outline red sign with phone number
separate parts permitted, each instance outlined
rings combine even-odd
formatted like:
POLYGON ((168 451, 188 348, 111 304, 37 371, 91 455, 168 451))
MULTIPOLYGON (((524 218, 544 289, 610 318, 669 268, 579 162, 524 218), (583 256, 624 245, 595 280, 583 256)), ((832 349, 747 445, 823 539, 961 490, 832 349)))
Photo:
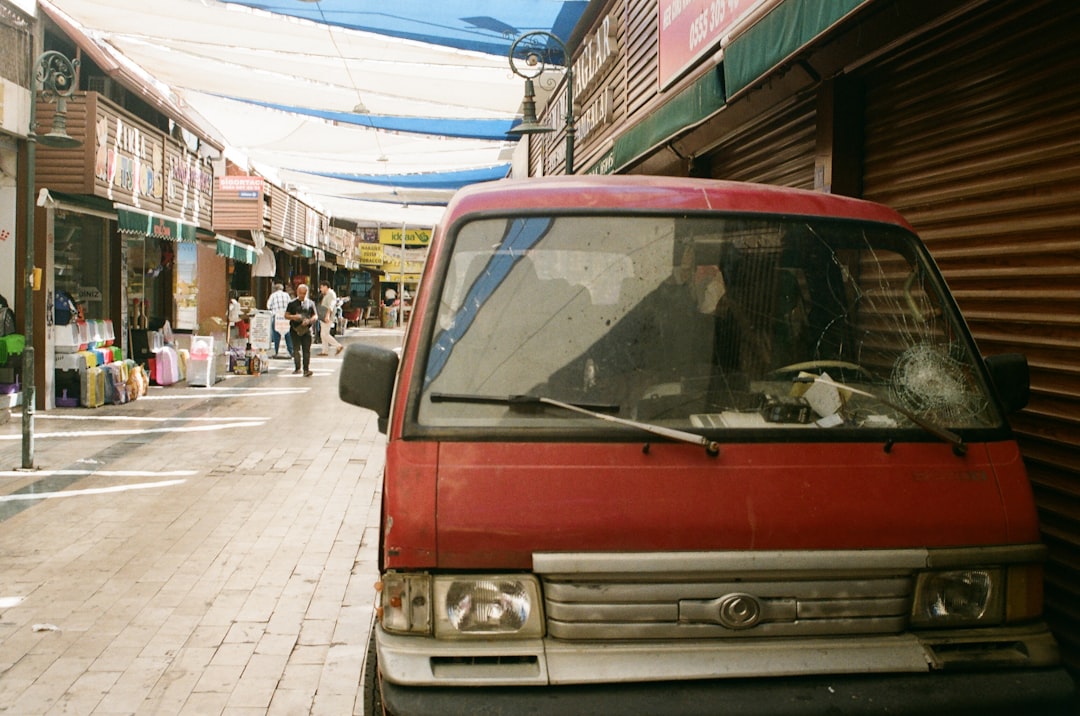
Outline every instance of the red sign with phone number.
POLYGON ((659 8, 659 35, 658 39, 659 83, 662 88, 670 84, 705 55, 716 50, 725 34, 743 17, 765 0, 661 0, 659 8))

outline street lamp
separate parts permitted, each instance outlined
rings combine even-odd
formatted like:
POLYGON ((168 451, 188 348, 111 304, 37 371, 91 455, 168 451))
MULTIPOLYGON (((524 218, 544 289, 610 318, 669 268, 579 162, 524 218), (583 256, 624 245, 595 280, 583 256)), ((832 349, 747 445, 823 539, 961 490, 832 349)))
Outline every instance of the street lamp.
POLYGON ((575 136, 573 98, 573 69, 568 57, 565 45, 557 36, 545 31, 532 31, 519 36, 511 46, 509 52, 509 61, 511 69, 515 74, 525 79, 525 93, 523 105, 523 121, 509 132, 519 134, 536 134, 552 132, 554 128, 537 122, 533 79, 541 76, 551 64, 557 64, 554 60, 561 59, 566 68, 566 114, 565 119, 566 151, 565 174, 574 174, 574 146, 575 136))
POLYGON ((81 145, 80 141, 69 136, 66 131, 66 102, 74 91, 75 63, 58 51, 46 51, 38 57, 33 66, 34 75, 31 81, 30 118, 27 140, 27 160, 26 223, 24 323, 25 344, 22 369, 22 469, 34 469, 34 447, 33 424, 36 398, 35 393, 34 305, 35 273, 35 187, 36 147, 39 142, 44 146, 59 148, 75 148, 81 145), (44 135, 37 136, 36 104, 39 84, 44 100, 57 103, 52 130, 44 135))

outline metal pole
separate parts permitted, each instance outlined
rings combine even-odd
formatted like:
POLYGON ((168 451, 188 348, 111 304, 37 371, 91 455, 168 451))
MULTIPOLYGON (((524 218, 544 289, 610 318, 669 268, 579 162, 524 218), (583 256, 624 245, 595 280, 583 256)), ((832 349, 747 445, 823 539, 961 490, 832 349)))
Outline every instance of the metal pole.
POLYGON ((26 274, 23 312, 24 322, 25 347, 22 356, 22 443, 21 468, 34 469, 34 416, 36 399, 35 392, 34 304, 35 224, 36 140, 36 107, 37 83, 36 76, 31 75, 30 126, 27 139, 27 177, 25 270, 26 274))
POLYGON ((405 240, 406 224, 404 221, 402 225, 401 242, 401 255, 399 267, 398 298, 399 303, 398 314, 399 325, 404 326, 405 320, 405 305, 404 282, 405 254, 406 241, 405 240))
POLYGON ((567 111, 566 116, 566 157, 565 174, 574 174, 574 150, 576 129, 574 125, 573 92, 573 81, 574 83, 572 64, 569 59, 565 57, 566 53, 565 45, 560 42, 567 65, 566 82, 567 111))
POLYGON ((34 317, 35 270, 36 148, 38 143, 36 111, 38 84, 42 85, 43 98, 57 101, 52 130, 41 137, 42 145, 60 148, 75 148, 82 143, 66 134, 66 100, 73 93, 76 64, 58 51, 46 51, 36 58, 31 67, 30 108, 30 121, 27 137, 27 155, 26 222, 24 324, 25 345, 22 360, 22 469, 34 469, 34 415, 36 408, 36 395, 34 317))

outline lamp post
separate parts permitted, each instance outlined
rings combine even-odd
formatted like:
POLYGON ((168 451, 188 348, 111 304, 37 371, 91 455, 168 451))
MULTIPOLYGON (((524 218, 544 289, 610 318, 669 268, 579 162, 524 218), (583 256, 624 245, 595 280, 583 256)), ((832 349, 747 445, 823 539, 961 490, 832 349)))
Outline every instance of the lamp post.
POLYGON ((566 151, 565 174, 574 174, 574 149, 575 137, 573 95, 573 69, 568 57, 565 45, 557 36, 545 31, 532 31, 522 35, 515 40, 509 51, 509 61, 511 69, 515 74, 525 79, 525 95, 523 105, 523 121, 509 132, 523 135, 553 132, 553 127, 539 123, 536 116, 534 84, 533 80, 541 76, 557 56, 566 64, 566 110, 565 121, 566 151))
POLYGON ((36 404, 35 350, 34 345, 34 291, 37 286, 35 264, 35 193, 36 147, 39 142, 44 146, 59 148, 76 148, 82 143, 66 133, 66 101, 74 92, 75 63, 58 51, 46 51, 37 58, 33 66, 34 75, 31 80, 30 119, 27 140, 27 161, 26 222, 24 324, 25 344, 22 369, 22 445, 21 469, 34 469, 34 415, 36 404), (36 105, 39 85, 43 99, 57 104, 51 132, 37 136, 36 105))

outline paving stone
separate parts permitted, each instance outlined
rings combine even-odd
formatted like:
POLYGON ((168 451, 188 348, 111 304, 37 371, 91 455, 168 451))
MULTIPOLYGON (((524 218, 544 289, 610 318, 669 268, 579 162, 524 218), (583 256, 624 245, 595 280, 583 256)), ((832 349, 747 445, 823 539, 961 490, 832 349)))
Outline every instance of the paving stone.
POLYGON ((0 427, 0 497, 31 486, 39 493, 110 488, 111 492, 38 500, 0 514, 0 597, 19 596, 21 601, 0 611, 0 712, 16 714, 72 714, 96 716, 143 714, 359 714, 360 674, 373 607, 383 442, 370 413, 341 404, 337 397, 337 359, 319 359, 315 378, 303 382, 304 393, 266 395, 262 388, 297 385, 286 369, 256 377, 231 376, 214 388, 153 387, 147 399, 95 409, 60 409, 36 414, 35 472, 3 472, 2 467, 20 462, 19 417, 0 427), (147 418, 139 435, 102 433, 132 426, 132 417, 147 418), (74 469, 90 474, 58 477, 53 471, 74 469), (34 624, 53 624, 57 630, 34 631, 34 624), (237 395, 218 400, 222 387, 237 395))

